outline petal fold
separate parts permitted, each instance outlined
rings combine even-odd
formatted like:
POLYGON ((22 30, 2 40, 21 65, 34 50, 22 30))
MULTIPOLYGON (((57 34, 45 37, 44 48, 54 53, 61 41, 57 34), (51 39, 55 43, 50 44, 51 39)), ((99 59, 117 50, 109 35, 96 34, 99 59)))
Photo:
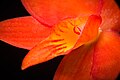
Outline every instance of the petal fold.
POLYGON ((51 0, 53 1, 49 0, 22 0, 22 2, 25 7, 31 15, 35 17, 36 19, 42 23, 47 25, 52 26, 62 20, 68 18, 73 17, 84 16, 88 16, 92 14, 99 14, 101 12, 102 0, 91 0, 93 1, 87 0, 51 0))
POLYGON ((29 49, 33 48, 36 44, 43 40, 50 35, 51 31, 51 28, 49 28, 41 24, 32 17, 30 16, 26 16, 28 17, 21 17, 7 20, 0 22, 0 40, 4 41, 8 43, 17 47, 28 49, 29 49))
POLYGON ((91 43, 91 42, 95 41, 95 40, 98 36, 100 32, 100 27, 99 29, 100 26, 102 21, 101 16, 93 15, 89 16, 89 17, 83 29, 82 33, 79 38, 75 46, 75 48, 87 43, 91 43))

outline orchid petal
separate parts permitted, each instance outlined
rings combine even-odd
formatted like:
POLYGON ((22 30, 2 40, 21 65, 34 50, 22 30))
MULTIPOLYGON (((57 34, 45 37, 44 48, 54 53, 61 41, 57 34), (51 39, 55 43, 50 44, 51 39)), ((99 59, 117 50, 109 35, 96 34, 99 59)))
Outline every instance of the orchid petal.
POLYGON ((52 26, 57 23, 64 19, 72 17, 73 19, 73 17, 84 16, 90 16, 92 14, 100 14, 102 6, 102 0, 91 0, 93 1, 89 0, 51 0, 53 1, 49 0, 22 0, 22 2, 25 7, 31 15, 35 17, 36 19, 42 23, 47 25, 52 26))
POLYGON ((93 76, 94 79, 97 80, 115 80, 115 79, 118 75, 120 71, 120 35, 116 33, 108 31, 104 32, 100 35, 100 36, 98 41, 94 49, 94 53, 93 64, 92 72, 91 72, 93 76))
POLYGON ((92 54, 94 50, 92 49, 92 45, 84 45, 80 47, 73 51, 69 54, 65 56, 59 65, 54 77, 54 80, 91 80, 91 78, 92 78, 90 74, 92 66, 92 55, 94 54, 92 54))
POLYGON ((115 30, 120 31, 120 10, 118 6, 115 2, 115 0, 104 0, 104 2, 101 14, 102 18, 102 22, 101 26, 102 30, 104 30, 111 29, 111 28, 115 30))
POLYGON ((51 29, 52 28, 45 27, 45 26, 41 24, 32 17, 30 16, 26 16, 28 17, 23 17, 11 19, 0 22, 0 40, 1 40, 17 47, 28 49, 29 49, 33 48, 36 44, 44 39, 50 35, 51 29))

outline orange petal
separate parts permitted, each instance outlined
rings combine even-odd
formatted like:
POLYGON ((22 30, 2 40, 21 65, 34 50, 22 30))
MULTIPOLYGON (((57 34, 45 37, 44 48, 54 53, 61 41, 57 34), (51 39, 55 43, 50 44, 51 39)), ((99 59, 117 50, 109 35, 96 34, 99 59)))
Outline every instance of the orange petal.
MULTIPOLYGON (((22 69, 24 69, 30 66, 40 63, 44 62, 53 58, 60 55, 66 54, 70 51, 72 50, 79 38, 82 33, 81 34, 80 30, 83 26, 87 20, 87 17, 80 17, 82 18, 71 19, 67 19, 63 21, 62 21, 58 24, 55 25, 52 33, 48 38, 39 44, 29 52, 27 56, 24 58, 22 66, 22 69)), ((86 25, 90 25, 89 27, 90 31, 92 29, 93 33, 94 32, 98 32, 98 25, 100 24, 101 20, 101 18, 97 16, 93 15, 91 16, 90 16, 86 25), (93 22, 95 23, 96 24, 93 24, 93 22), (94 22, 95 21, 96 21, 96 23, 94 22), (95 26, 92 26, 93 25, 95 26)), ((85 29, 85 31, 87 27, 85 25, 85 29)), ((89 40, 83 40, 87 42, 89 40)), ((83 31, 84 33, 84 28, 83 31)), ((96 34, 98 33, 94 33, 96 34)), ((94 37, 96 37, 95 35, 94 37)), ((79 46, 81 46, 80 44, 79 46)))
POLYGON ((91 15, 88 19, 85 25, 81 35, 80 36, 75 46, 76 47, 80 47, 78 46, 85 44, 83 43, 88 43, 94 41, 97 37, 99 34, 99 27, 102 21, 101 17, 100 16, 92 15, 91 15))
POLYGON ((115 30, 120 31, 120 10, 118 6, 115 2, 115 0, 104 0, 104 2, 101 15, 102 17, 102 25, 101 26, 102 30, 110 29, 113 28, 115 30))
POLYGON ((44 62, 53 58, 60 55, 67 54, 74 46, 79 37, 79 35, 74 32, 74 25, 73 27, 72 23, 77 20, 68 19, 54 26, 54 29, 52 33, 47 39, 40 43, 28 53, 28 56, 27 54, 23 61, 22 68, 23 69, 24 69, 30 66, 40 63, 44 62))
POLYGON ((31 49, 33 47, 39 42, 46 38, 50 34, 51 30, 51 28, 46 27, 41 24, 32 17, 30 16, 26 16, 28 17, 23 17, 11 19, 0 22, 0 40, 4 41, 8 43, 17 47, 28 49, 31 49))
POLYGON ((103 32, 100 36, 100 37, 95 47, 94 52, 93 64, 92 73, 94 79, 97 80, 115 80, 115 79, 118 75, 120 71, 120 35, 113 32, 107 31, 108 32, 103 32))
POLYGON ((25 7, 30 13, 32 15, 39 21, 43 23, 44 24, 51 26, 55 24, 64 19, 72 17, 84 16, 88 16, 92 14, 99 14, 101 12, 102 0, 91 0, 93 1, 87 0, 51 0, 53 1, 49 0, 22 0, 22 2, 25 7))
POLYGON ((65 56, 58 67, 58 68, 55 74, 54 79, 55 80, 91 80, 92 76, 90 74, 92 66, 92 57, 94 50, 93 50, 91 45, 87 46, 89 45, 86 45, 82 46, 73 51, 69 54, 65 56))

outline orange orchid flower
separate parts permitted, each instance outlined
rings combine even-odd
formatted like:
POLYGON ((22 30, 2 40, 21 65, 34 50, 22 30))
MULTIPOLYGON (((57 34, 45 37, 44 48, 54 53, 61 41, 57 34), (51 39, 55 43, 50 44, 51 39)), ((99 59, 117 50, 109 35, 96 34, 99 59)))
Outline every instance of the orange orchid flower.
POLYGON ((49 60, 61 55, 66 55, 61 62, 55 74, 54 79, 55 80, 112 80, 116 79, 116 78, 120 72, 120 11, 114 0, 51 0, 21 0, 26 9, 31 15, 32 16, 21 17, 7 20, 3 21, 0 22, 0 40, 1 40, 17 47, 24 48, 30 50, 26 56, 25 57, 22 63, 22 70, 23 70, 29 67, 49 60))

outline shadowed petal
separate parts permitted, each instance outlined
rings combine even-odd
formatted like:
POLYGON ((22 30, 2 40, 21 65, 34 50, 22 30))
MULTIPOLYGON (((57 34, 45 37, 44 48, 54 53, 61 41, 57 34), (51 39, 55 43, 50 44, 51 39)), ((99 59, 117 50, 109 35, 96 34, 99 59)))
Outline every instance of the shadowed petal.
POLYGON ((53 1, 49 0, 22 0, 22 2, 25 7, 29 12, 32 15, 39 21, 47 25, 51 26, 55 24, 64 19, 72 17, 84 16, 88 16, 92 14, 99 14, 101 12, 102 2, 101 4, 102 0, 91 0, 93 1, 89 0, 51 0, 53 1))
POLYGON ((28 17, 23 17, 11 19, 0 22, 0 40, 4 41, 8 43, 17 47, 28 49, 29 49, 33 48, 36 44, 44 39, 50 35, 51 29, 51 28, 46 27, 41 24, 32 17, 30 16, 26 16, 28 17))
POLYGON ((92 76, 90 74, 92 66, 92 55, 94 54, 92 54, 94 50, 93 50, 91 45, 84 45, 82 46, 77 49, 73 51, 69 54, 65 56, 58 67, 58 68, 55 74, 54 79, 55 80, 92 80, 92 76))
POLYGON ((93 65, 92 72, 93 78, 96 80, 115 80, 115 79, 118 75, 120 71, 120 35, 113 32, 107 31, 109 32, 103 32, 100 36, 99 40, 96 45, 94 51, 93 65))

